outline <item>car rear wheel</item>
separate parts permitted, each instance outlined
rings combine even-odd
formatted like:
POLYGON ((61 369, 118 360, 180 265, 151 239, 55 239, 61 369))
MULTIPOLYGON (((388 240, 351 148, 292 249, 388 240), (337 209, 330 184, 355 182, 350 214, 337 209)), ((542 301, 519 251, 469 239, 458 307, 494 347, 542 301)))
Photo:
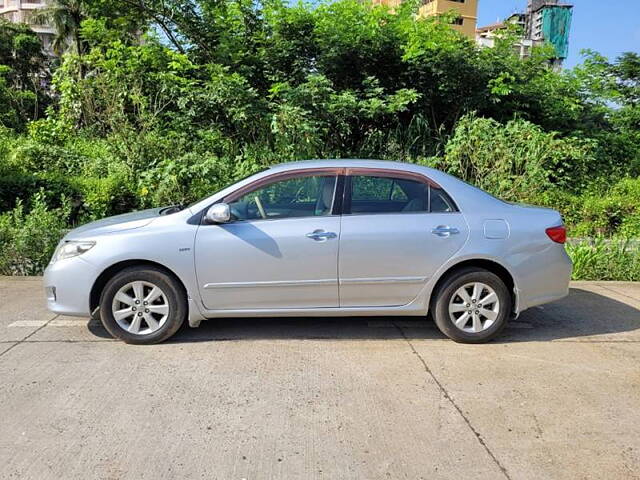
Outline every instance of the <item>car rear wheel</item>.
POLYGON ((471 267, 458 270, 446 278, 438 290, 432 306, 436 324, 443 333, 456 342, 465 343, 481 343, 486 342, 496 337, 506 325, 512 308, 511 296, 505 284, 497 275, 484 269, 471 267))
POLYGON ((179 282, 161 269, 150 267, 132 267, 117 273, 106 285, 102 293, 100 303, 100 315, 102 323, 109 333, 115 337, 132 344, 152 344, 164 341, 173 335, 181 326, 187 313, 187 308, 185 294, 179 282))

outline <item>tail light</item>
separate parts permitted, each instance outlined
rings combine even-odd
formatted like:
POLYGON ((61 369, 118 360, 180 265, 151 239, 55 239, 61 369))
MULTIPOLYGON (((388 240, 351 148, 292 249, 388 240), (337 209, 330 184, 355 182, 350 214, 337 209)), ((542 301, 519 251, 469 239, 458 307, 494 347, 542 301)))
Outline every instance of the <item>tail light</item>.
POLYGON ((553 241, 560 244, 565 244, 567 236, 565 226, 557 226, 555 227, 551 227, 546 229, 545 231, 549 238, 553 241))

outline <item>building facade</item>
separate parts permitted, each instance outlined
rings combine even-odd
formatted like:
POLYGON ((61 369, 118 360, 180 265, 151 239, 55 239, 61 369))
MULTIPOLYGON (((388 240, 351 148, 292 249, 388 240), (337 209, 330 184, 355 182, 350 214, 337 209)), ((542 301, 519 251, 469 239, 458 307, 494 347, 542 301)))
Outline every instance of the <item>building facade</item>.
POLYGON ((530 38, 535 42, 546 42, 552 44, 556 50, 558 59, 563 60, 567 58, 573 6, 568 4, 562 3, 558 0, 529 0, 527 12, 527 21, 525 31, 526 37, 530 38))
POLYGON ((551 62, 554 67, 561 68, 563 61, 567 58, 573 6, 568 4, 562 3, 558 0, 529 0, 526 12, 522 13, 516 13, 503 21, 476 29, 476 41, 480 46, 493 47, 496 39, 502 30, 506 28, 508 24, 517 24, 521 28, 523 35, 514 47, 522 58, 529 56, 532 47, 548 43, 552 45, 556 52, 556 56, 551 62))
MULTIPOLYGON (((475 33, 477 21, 477 16, 478 0, 423 0, 423 4, 419 8, 418 12, 419 16, 426 17, 444 14, 452 11, 459 14, 459 18, 455 20, 453 27, 460 32, 472 39, 475 37, 475 33)), ((398 7, 403 0, 372 0, 373 5, 385 5, 391 8, 398 7)))
POLYGON ((453 11, 459 14, 459 18, 453 24, 454 28, 470 38, 474 38, 476 29, 477 22, 478 0, 425 0, 423 5, 419 9, 419 15, 424 17, 440 15, 448 12, 453 11))
MULTIPOLYGON (((482 27, 476 28, 476 42, 480 47, 493 48, 502 31, 510 24, 518 25, 524 32, 526 20, 526 15, 522 13, 517 13, 512 15, 503 21, 482 27)), ((514 50, 522 59, 530 56, 534 41, 528 38, 522 37, 513 46, 514 50)))
POLYGON ((47 5, 47 0, 0 0, 0 17, 14 23, 26 23, 36 33, 41 40, 45 51, 51 55, 53 54, 52 45, 53 39, 55 35, 55 31, 53 27, 37 21, 36 16, 37 10, 42 8, 47 5))

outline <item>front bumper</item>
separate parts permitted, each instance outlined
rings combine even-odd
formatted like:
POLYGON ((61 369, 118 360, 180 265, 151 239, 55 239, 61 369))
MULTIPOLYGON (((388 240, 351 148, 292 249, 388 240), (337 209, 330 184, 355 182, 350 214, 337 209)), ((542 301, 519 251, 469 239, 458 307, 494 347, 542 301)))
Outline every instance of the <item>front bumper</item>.
POLYGON ((95 267, 86 261, 80 256, 57 261, 45 269, 43 280, 48 309, 54 313, 72 316, 79 316, 86 317, 90 316, 90 292, 99 273, 95 267))

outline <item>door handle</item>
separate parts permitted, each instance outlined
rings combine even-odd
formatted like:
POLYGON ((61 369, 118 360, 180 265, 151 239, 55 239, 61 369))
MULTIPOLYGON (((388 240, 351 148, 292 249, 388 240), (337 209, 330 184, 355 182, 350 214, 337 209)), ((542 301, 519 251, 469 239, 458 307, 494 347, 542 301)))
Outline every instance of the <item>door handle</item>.
POLYGON ((432 229, 431 233, 438 236, 443 237, 447 237, 453 234, 460 234, 459 229, 458 229, 454 227, 450 227, 445 225, 440 225, 433 229, 432 229))
POLYGON ((326 232, 323 230, 319 229, 314 231, 306 234, 306 237, 312 239, 316 241, 324 241, 328 239, 333 239, 337 237, 337 234, 333 232, 326 232))

